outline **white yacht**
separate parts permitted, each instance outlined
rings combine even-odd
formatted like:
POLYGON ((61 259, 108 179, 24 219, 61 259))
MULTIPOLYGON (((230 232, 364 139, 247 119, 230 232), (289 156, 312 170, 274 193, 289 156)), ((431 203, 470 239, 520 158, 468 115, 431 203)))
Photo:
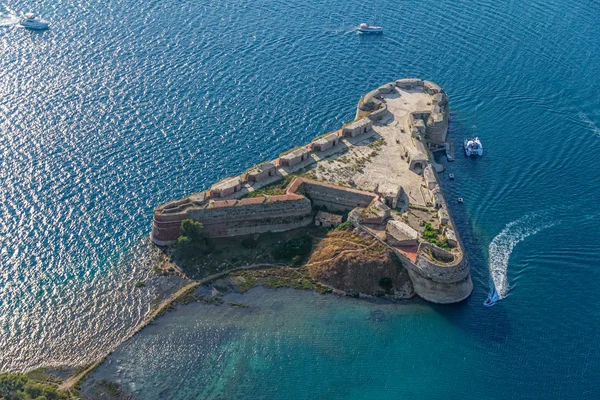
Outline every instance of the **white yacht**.
POLYGON ((360 32, 367 33, 381 33, 383 32, 383 28, 378 26, 373 26, 366 23, 361 23, 358 28, 359 33, 360 32))
POLYGON ((49 25, 49 22, 35 16, 33 13, 29 12, 24 15, 20 22, 20 25, 28 29, 37 30, 41 30, 48 29, 49 25))
POLYGON ((481 143, 478 137, 475 137, 471 138, 465 138, 464 141, 464 146, 465 154, 468 156, 475 155, 482 156, 483 154, 483 148, 481 143))

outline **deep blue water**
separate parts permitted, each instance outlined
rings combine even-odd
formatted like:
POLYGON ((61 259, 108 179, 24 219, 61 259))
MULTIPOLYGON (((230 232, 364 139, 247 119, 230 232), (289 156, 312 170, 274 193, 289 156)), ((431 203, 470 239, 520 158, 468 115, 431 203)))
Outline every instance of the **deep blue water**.
MULTIPOLYGON (((258 337, 253 324, 239 324, 211 347, 195 342, 198 356, 173 359, 173 373, 162 374, 166 387, 179 387, 180 398, 194 398, 194 380, 182 380, 180 370, 214 383, 210 398, 229 398, 226 389, 245 379, 254 382, 245 393, 250 398, 274 385, 276 377, 283 383, 266 398, 372 398, 378 395, 407 398, 592 398, 600 396, 600 300, 596 293, 600 280, 600 206, 600 175, 596 167, 600 146, 600 24, 600 2, 571 0, 487 2, 457 1, 248 1, 164 2, 132 0, 72 2, 7 0, 3 14, 33 10, 52 22, 52 29, 41 34, 10 26, 0 27, 0 363, 0 369, 19 369, 48 364, 86 362, 123 336, 147 312, 154 295, 133 289, 134 282, 148 275, 145 258, 153 206, 205 188, 213 182, 352 120, 359 96, 385 82, 411 75, 436 81, 449 93, 452 118, 450 133, 458 144, 475 123, 487 153, 479 160, 459 158, 447 167, 458 179, 444 182, 449 198, 464 197, 465 203, 451 207, 469 254, 475 286, 473 296, 463 304, 447 307, 402 305, 385 307, 386 317, 374 323, 360 312, 372 307, 323 296, 322 323, 315 323, 307 312, 294 318, 302 336, 314 339, 308 345, 274 322, 258 337), (481 306, 489 287, 489 269, 507 272, 507 297, 492 309, 481 306), (240 363, 236 374, 221 374, 197 360, 224 358, 228 362, 255 353, 255 364, 240 363), (350 32, 361 20, 384 26, 387 32, 379 36, 363 36, 350 32), (318 344, 331 338, 333 348, 318 344)), ((159 342, 166 349, 187 343, 174 329, 159 342)), ((207 321, 199 314, 210 335, 228 327, 226 320, 207 321)), ((136 370, 124 384, 140 387, 150 370, 136 370)), ((143 357, 142 336, 123 350, 143 357)), ((289 294, 311 311, 312 294, 289 294)), ((157 350, 150 353, 161 366, 171 353, 157 350)), ((266 320, 287 321, 290 315, 274 310, 266 320)), ((142 397, 153 398, 149 387, 142 397)))

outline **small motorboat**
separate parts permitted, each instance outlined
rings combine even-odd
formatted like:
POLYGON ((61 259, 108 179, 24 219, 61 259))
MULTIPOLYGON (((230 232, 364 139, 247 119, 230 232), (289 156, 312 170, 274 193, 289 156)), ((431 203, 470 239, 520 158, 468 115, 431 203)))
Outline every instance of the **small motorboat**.
POLYGON ((29 12, 24 15, 20 22, 20 25, 27 29, 38 30, 44 30, 49 28, 49 22, 35 16, 33 13, 29 12))
POLYGON ((449 173, 449 178, 450 180, 454 180, 455 179, 455 175, 453 173, 449 173))
POLYGON ((487 298, 483 304, 486 307, 490 307, 496 304, 496 300, 490 299, 492 298, 487 298))
POLYGON ((483 305, 486 307, 490 307, 496 304, 499 299, 499 295, 498 294, 494 289, 488 296, 486 300, 484 301, 483 305))
POLYGON ((465 138, 464 141, 464 146, 465 154, 468 156, 475 155, 482 156, 483 154, 483 148, 481 142, 478 137, 475 137, 471 138, 465 138))
POLYGON ((358 31, 364 33, 381 33, 383 32, 383 28, 378 26, 373 26, 366 23, 361 23, 358 28, 358 31))
POLYGON ((465 200, 461 197, 460 197, 457 199, 458 203, 463 203, 464 201, 465 200))

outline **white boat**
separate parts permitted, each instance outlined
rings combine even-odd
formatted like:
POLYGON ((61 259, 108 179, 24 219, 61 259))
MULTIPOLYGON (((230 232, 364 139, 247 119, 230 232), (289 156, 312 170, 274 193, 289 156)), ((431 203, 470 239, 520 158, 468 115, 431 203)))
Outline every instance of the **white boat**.
POLYGON ((383 32, 383 28, 378 26, 373 26, 366 23, 361 23, 358 28, 359 33, 360 32, 367 33, 381 33, 383 32))
POLYGON ((464 147, 465 153, 467 156, 476 155, 482 156, 483 154, 483 148, 481 143, 478 137, 475 137, 471 138, 465 138, 464 141, 464 147))
POLYGON ((37 30, 41 30, 48 29, 49 25, 49 22, 35 16, 33 13, 29 12, 24 15, 20 22, 20 25, 28 29, 37 30))
POLYGON ((454 180, 455 179, 455 175, 452 173, 449 174, 449 179, 452 180, 454 180))

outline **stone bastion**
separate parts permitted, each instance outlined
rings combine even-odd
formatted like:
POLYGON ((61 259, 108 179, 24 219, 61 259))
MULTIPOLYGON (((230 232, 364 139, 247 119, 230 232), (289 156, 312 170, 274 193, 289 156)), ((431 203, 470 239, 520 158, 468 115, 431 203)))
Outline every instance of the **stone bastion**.
POLYGON ((410 78, 388 83, 366 94, 359 101, 355 120, 336 131, 321 135, 309 144, 284 152, 279 158, 254 166, 239 176, 225 178, 205 191, 158 206, 154 211, 151 238, 154 243, 161 246, 174 244, 180 234, 182 221, 188 217, 201 222, 208 237, 233 237, 296 229, 313 223, 316 208, 349 215, 349 219, 356 228, 365 231, 393 250, 407 270, 417 295, 433 303, 452 303, 462 301, 471 294, 473 286, 463 247, 439 184, 439 177, 433 167, 431 149, 438 148, 446 141, 448 126, 448 101, 446 93, 436 83, 410 78), (290 174, 300 175, 292 179, 282 194, 249 196, 253 192, 282 180, 290 174), (437 242, 426 241, 423 227, 427 221, 433 221, 435 216, 440 239, 444 238, 444 248, 437 242), (410 241, 393 240, 386 227, 413 224, 405 231, 414 232, 410 241), (417 211, 411 211, 411 207, 431 213, 418 218, 417 211), (414 231, 419 231, 415 240, 414 231))

